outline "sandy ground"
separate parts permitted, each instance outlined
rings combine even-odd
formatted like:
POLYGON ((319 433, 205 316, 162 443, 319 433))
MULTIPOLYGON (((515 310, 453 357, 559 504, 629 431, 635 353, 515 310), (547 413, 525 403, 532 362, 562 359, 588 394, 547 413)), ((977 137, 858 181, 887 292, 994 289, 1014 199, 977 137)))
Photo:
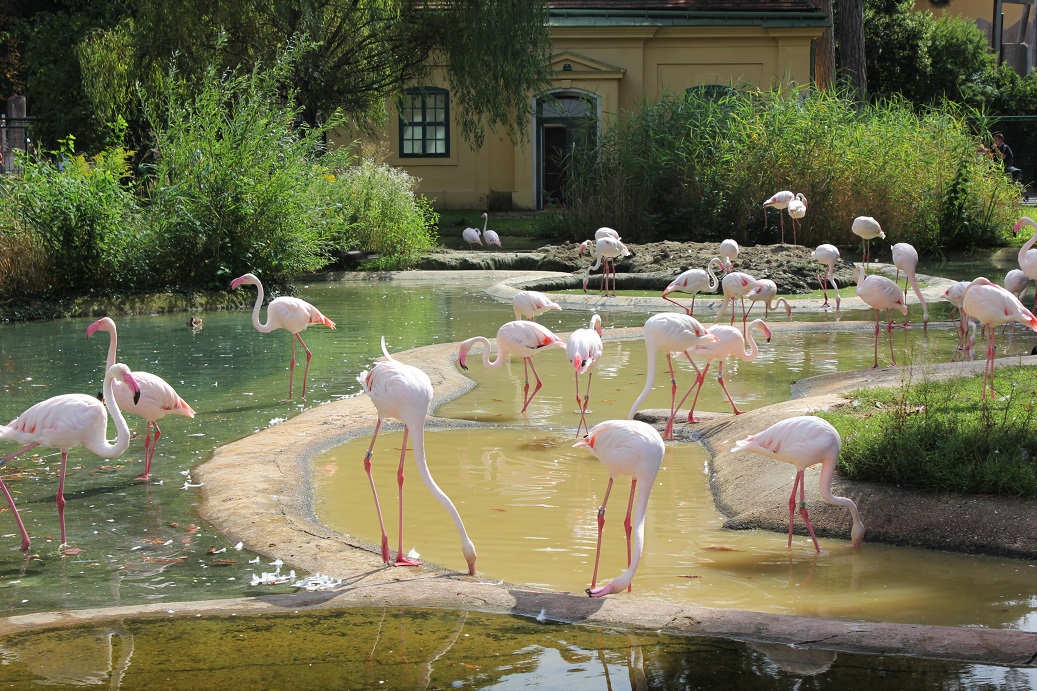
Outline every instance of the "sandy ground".
MULTIPOLYGON (((336 591, 229 600, 15 616, 0 620, 0 634, 128 616, 173 616, 203 613, 297 611, 313 607, 388 606, 444 607, 536 616, 543 610, 550 620, 643 629, 679 634, 697 634, 794 645, 801 649, 908 655, 1033 667, 1037 651, 1037 634, 1011 630, 922 626, 821 619, 682 605, 628 594, 593 600, 581 594, 552 592, 483 579, 431 565, 405 569, 385 568, 375 546, 321 526, 313 507, 311 458, 355 436, 371 435, 377 413, 366 395, 315 407, 284 423, 218 449, 211 460, 195 471, 203 484, 201 513, 226 535, 293 568, 343 577, 344 585, 336 591)), ((787 530, 788 468, 745 453, 731 458, 732 442, 783 418, 841 404, 838 393, 864 384, 899 383, 904 371, 892 368, 841 373, 801 381, 794 387, 792 400, 736 416, 718 414, 695 426, 677 425, 678 439, 702 441, 713 455, 714 496, 730 527, 787 530)), ((883 486, 836 481, 832 491, 855 499, 867 526, 863 549, 872 541, 1037 558, 1037 502, 917 494, 883 486)), ((432 410, 474 386, 455 366, 457 344, 440 344, 393 355, 401 361, 420 366, 431 378, 436 394, 432 410)), ((846 511, 819 502, 815 470, 806 484, 812 518, 819 534, 847 538, 850 522, 846 511)), ((501 273, 509 281, 491 290, 504 299, 517 289, 546 278, 540 275, 523 280, 501 273)), ((930 376, 952 376, 976 367, 975 363, 939 366, 929 369, 930 376)), ((831 329, 832 324, 777 323, 775 329, 831 329)), ((429 428, 479 425, 431 416, 429 428)), ((641 337, 641 329, 619 329, 607 335, 613 339, 641 337)), ((660 411, 645 411, 643 418, 661 427, 664 421, 660 411)), ((564 300, 600 304, 601 298, 574 294, 564 300)), ((841 323, 838 328, 872 329, 871 322, 841 323)), ((412 271, 397 277, 404 281, 430 280, 412 271)), ((657 312, 668 308, 658 298, 634 299, 658 301, 657 312)), ((796 309, 817 309, 819 305, 797 303, 796 309)))

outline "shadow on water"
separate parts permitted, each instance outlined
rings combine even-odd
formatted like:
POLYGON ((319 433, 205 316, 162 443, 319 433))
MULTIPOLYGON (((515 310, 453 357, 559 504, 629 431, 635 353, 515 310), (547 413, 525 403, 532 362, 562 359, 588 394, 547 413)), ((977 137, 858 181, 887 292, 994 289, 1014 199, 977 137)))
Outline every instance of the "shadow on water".
POLYGON ((1030 686, 1037 680, 1033 670, 898 657, 840 653, 761 642, 749 642, 581 627, 520 617, 449 610, 361 608, 289 615, 229 616, 170 619, 129 619, 105 624, 14 635, 0 639, 0 687, 24 689, 105 684, 112 688, 282 688, 305 689, 347 688, 418 689, 472 688, 661 689, 690 688, 729 689, 784 689, 971 688, 1009 685, 1030 686))

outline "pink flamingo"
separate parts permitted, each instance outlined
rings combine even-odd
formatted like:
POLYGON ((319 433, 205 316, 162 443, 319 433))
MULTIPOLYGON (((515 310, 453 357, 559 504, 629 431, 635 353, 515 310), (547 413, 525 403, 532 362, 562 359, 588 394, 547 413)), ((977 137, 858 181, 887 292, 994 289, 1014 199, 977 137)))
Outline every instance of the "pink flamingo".
POLYGON ((863 244, 863 250, 862 263, 867 264, 870 260, 870 241, 876 237, 884 239, 886 236, 877 220, 872 217, 866 216, 860 216, 854 219, 851 228, 852 232, 862 238, 863 244))
MULTIPOLYGON (((859 297, 875 310, 876 319, 875 326, 875 358, 873 367, 878 368, 877 352, 879 333, 879 314, 880 310, 896 309, 902 312, 906 317, 907 312, 904 293, 894 281, 886 277, 875 274, 867 275, 863 264, 855 267, 854 276, 857 284, 856 291, 859 297)), ((892 338, 892 322, 887 327, 889 338, 892 366, 896 367, 892 338)))
POLYGON ((685 271, 672 281, 662 293, 662 298, 684 309, 686 314, 693 315, 694 311, 695 299, 698 293, 705 290, 715 291, 718 285, 718 279, 712 268, 712 263, 717 262, 723 269, 723 264, 719 258, 713 258, 708 262, 705 270, 696 268, 685 271), (692 295, 692 303, 690 309, 672 299, 667 296, 675 291, 692 295))
POLYGON ((987 360, 984 376, 983 398, 987 398, 987 382, 989 381, 989 397, 994 399, 994 360, 996 353, 996 326, 1018 320, 1031 329, 1037 332, 1037 318, 1013 295, 1002 287, 995 284, 982 276, 972 281, 963 292, 961 311, 963 315, 973 317, 986 327, 987 335, 987 360))
POLYGON ((513 308, 516 320, 521 320, 525 318, 532 320, 536 317, 552 309, 561 310, 560 306, 543 293, 535 291, 519 291, 512 297, 513 308))
POLYGON ((743 313, 743 332, 746 320, 745 297, 760 284, 753 276, 742 272, 731 272, 724 276, 721 282, 724 298, 720 309, 715 318, 716 323, 731 303, 731 320, 729 324, 733 325, 735 315, 733 301, 736 298, 740 299, 743 313))
POLYGON ((462 239, 469 244, 470 249, 474 249, 474 244, 482 245, 481 233, 480 229, 473 227, 467 227, 462 232, 462 239))
POLYGON ((739 254, 740 248, 736 241, 732 239, 725 239, 720 244, 719 253, 722 264, 726 273, 733 271, 733 263, 739 254))
POLYGON ((791 307, 787 300, 783 297, 777 297, 777 287, 774 281, 767 279, 760 279, 756 288, 754 288, 745 296, 750 300, 751 304, 746 316, 748 316, 757 302, 762 302, 765 306, 765 317, 769 317, 769 312, 778 308, 782 303, 784 305, 787 317, 791 318, 791 307))
POLYGON ((800 219, 805 217, 807 209, 807 198, 801 193, 797 193, 794 199, 790 201, 787 207, 787 212, 792 222, 794 237, 794 244, 798 244, 796 237, 800 219))
POLYGON ((382 352, 388 360, 376 362, 370 371, 365 370, 358 375, 357 379, 376 407, 378 418, 369 448, 365 456, 364 463, 373 494, 381 532, 381 554, 384 563, 390 564, 388 539, 372 474, 371 460, 376 440, 384 418, 396 418, 405 425, 397 476, 399 499, 399 540, 396 560, 390 563, 395 566, 416 566, 422 563, 405 556, 403 550, 403 499, 404 467, 408 436, 413 433, 414 458, 423 481, 428 489, 443 506, 451 517, 460 535, 462 552, 468 565, 469 575, 475 576, 476 550, 465 529, 462 519, 451 500, 432 478, 426 460, 424 444, 424 427, 433 393, 431 381, 425 372, 413 366, 398 362, 387 352, 384 335, 381 340, 382 352))
MULTIPOLYGON (((945 290, 942 295, 943 298, 952 304, 951 315, 958 309, 960 315, 963 295, 970 282, 968 281, 958 281, 945 290)), ((967 326, 965 318, 959 318, 958 323, 958 331, 959 339, 955 355, 956 358, 957 352, 963 350, 967 326)))
POLYGON ((834 278, 835 267, 839 260, 840 254, 838 248, 831 244, 821 244, 814 251, 812 255, 818 262, 826 267, 824 275, 817 274, 817 278, 824 295, 824 300, 823 307, 829 307, 829 302, 826 284, 830 283, 835 293, 836 301, 836 310, 840 310, 840 296, 838 290, 838 286, 834 278))
MULTIPOLYGON (((897 269, 897 283, 899 279, 900 270, 905 273, 905 306, 906 304, 906 291, 907 281, 910 283, 923 309, 923 328, 927 327, 929 317, 926 299, 920 289, 915 272, 918 261, 918 254, 915 248, 908 243, 897 243, 892 246, 892 256, 893 262, 897 269)), ((903 327, 908 327, 906 317, 903 327)))
POLYGON ((1007 272, 1003 280, 1003 287, 1021 300, 1029 285, 1029 279, 1021 269, 1013 269, 1007 272))
POLYGON ((586 447, 605 465, 611 476, 597 517, 598 533, 595 562, 591 586, 586 592, 592 599, 631 589, 631 583, 643 553, 645 520, 650 493, 658 474, 665 451, 665 446, 658 432, 651 426, 641 421, 629 420, 613 420, 600 423, 589 430, 587 436, 576 443, 574 447, 586 447), (604 586, 596 587, 597 576, 606 506, 616 475, 628 475, 632 478, 630 495, 624 525, 627 541, 628 569, 604 586), (631 536, 633 532, 633 550, 631 550, 631 536))
POLYGON ((601 317, 595 313, 590 320, 590 327, 578 329, 571 334, 566 347, 567 357, 574 367, 576 383, 576 399, 581 415, 581 420, 576 433, 578 437, 582 428, 589 428, 585 419, 589 397, 589 392, 592 377, 596 370, 603 351, 601 317), (581 401, 579 393, 579 376, 583 373, 587 373, 587 383, 585 393, 581 401))
POLYGON ((486 246, 492 246, 494 245, 500 248, 502 247, 500 238, 497 232, 486 227, 488 224, 488 214, 484 212, 482 215, 484 219, 484 227, 482 233, 483 239, 485 242, 486 246))
MULTIPOLYGON (((1037 280, 1037 249, 1032 249, 1037 238, 1037 222, 1028 217, 1022 216, 1012 229, 1013 235, 1017 235, 1024 225, 1035 227, 1035 233, 1031 237, 1020 249, 1018 253, 1018 264, 1029 280, 1037 280)), ((1032 309, 1037 308, 1037 294, 1035 294, 1035 298, 1032 309)))
MULTIPOLYGON (((615 265, 616 258, 630 255, 628 248, 618 239, 607 235, 596 240, 593 254, 595 258, 594 264, 588 267, 586 276, 583 280, 583 289, 585 293, 589 282, 590 273, 603 265, 602 283, 605 296, 609 296, 608 279, 611 271, 612 281, 612 295, 616 295, 616 279, 617 273, 615 265)), ((581 245, 579 254, 581 255, 587 242, 581 245)))
POLYGON ((794 193, 788 190, 783 190, 776 193, 763 203, 764 211, 764 230, 766 230, 767 224, 767 218, 766 211, 768 206, 777 209, 779 214, 779 220, 781 227, 781 245, 785 244, 784 238, 783 219, 781 211, 787 209, 791 201, 796 198, 794 193))
MULTIPOLYGON (((133 371, 132 374, 139 387, 139 396, 133 396, 128 388, 116 379, 113 385, 120 409, 125 413, 132 413, 146 420, 145 455, 145 471, 137 480, 148 481, 150 477, 150 469, 161 431, 157 422, 166 415, 171 413, 193 418, 195 411, 176 392, 166 381, 157 375, 142 371, 133 371), (152 440, 152 426, 154 426, 154 435, 152 440)), ((90 325, 87 330, 87 339, 98 330, 111 334, 106 361, 106 370, 115 364, 118 338, 116 325, 110 318, 105 317, 90 325)))
POLYGON ((483 348, 481 352, 484 367, 490 369, 499 369, 511 354, 523 357, 524 373, 524 405, 519 413, 524 413, 535 396, 542 386, 542 382, 533 364, 532 357, 541 350, 556 347, 566 348, 566 342, 538 323, 530 321, 510 321, 499 327, 496 338, 497 358, 491 362, 489 353, 491 346, 490 341, 481 335, 468 339, 461 344, 459 352, 459 364, 462 369, 467 370, 466 360, 469 352, 474 345, 482 344, 483 348), (529 394, 528 366, 532 371, 536 380, 536 386, 532 394, 529 394))
POLYGON ((673 439, 673 424, 677 408, 675 408, 677 387, 672 361, 672 353, 681 353, 695 366, 685 351, 699 343, 716 341, 716 337, 691 316, 673 313, 662 313, 651 316, 646 322, 644 329, 644 338, 647 351, 647 368, 645 385, 641 393, 632 406, 627 419, 633 419, 636 412, 653 387, 655 376, 657 352, 665 352, 670 374, 671 392, 671 406, 670 413, 663 436, 667 439, 673 439))
POLYGON ((782 420, 762 431, 737 442, 731 452, 751 451, 795 466, 797 471, 789 503, 789 530, 788 547, 791 549, 797 488, 799 492, 799 512, 806 524, 817 552, 821 552, 806 508, 805 495, 805 469, 818 463, 822 465, 819 481, 819 491, 823 500, 830 505, 846 507, 852 516, 851 543, 854 548, 859 547, 865 531, 856 506, 852 499, 832 495, 831 485, 841 449, 841 438, 837 430, 827 421, 815 416, 797 416, 782 420))
POLYGON ((258 320, 264 297, 264 289, 259 279, 254 274, 248 273, 233 280, 230 288, 235 289, 242 284, 255 285, 257 289, 257 295, 252 314, 252 323, 255 329, 262 333, 268 333, 277 329, 285 329, 290 333, 292 350, 290 363, 289 402, 293 396, 293 376, 296 363, 295 344, 296 339, 306 352, 306 361, 301 398, 305 398, 308 373, 312 354, 300 335, 311 324, 321 324, 335 330, 335 323, 323 315, 316 307, 301 299, 293 297, 278 297, 271 301, 267 308, 267 323, 263 324, 258 320))
MULTIPOLYGON (((17 441, 26 445, 5 457, 1 462, 6 462, 38 446, 59 449, 62 457, 56 501, 59 517, 62 545, 66 545, 66 532, 64 514, 65 501, 64 489, 68 452, 79 444, 103 458, 116 458, 126 451, 130 441, 130 433, 113 388, 113 382, 120 378, 133 393, 135 400, 140 394, 140 389, 126 364, 117 363, 107 369, 103 386, 103 395, 107 405, 93 396, 82 394, 67 394, 55 396, 35 404, 6 426, 0 425, 0 438, 17 441), (108 412, 114 420, 118 438, 111 445, 106 439, 108 412)), ((13 500, 4 488, 6 494, 23 536, 22 551, 28 550, 29 538, 14 507, 13 500)))
POLYGON ((729 355, 747 362, 752 362, 757 358, 759 351, 758 346, 752 336, 753 329, 762 331, 769 343, 772 334, 764 321, 758 319, 749 324, 746 337, 735 327, 727 325, 714 325, 707 330, 716 337, 716 341, 697 345, 686 351, 690 358, 701 357, 707 361, 705 366, 698 374, 696 381, 684 396, 677 408, 681 407, 693 388, 696 392, 688 416, 688 422, 692 424, 699 422, 694 417, 694 410, 708 371, 713 362, 719 360, 719 367, 717 380, 730 403, 736 416, 746 412, 739 409, 728 392, 723 376, 724 361, 729 355), (749 351, 745 350, 746 340, 749 344, 749 351))

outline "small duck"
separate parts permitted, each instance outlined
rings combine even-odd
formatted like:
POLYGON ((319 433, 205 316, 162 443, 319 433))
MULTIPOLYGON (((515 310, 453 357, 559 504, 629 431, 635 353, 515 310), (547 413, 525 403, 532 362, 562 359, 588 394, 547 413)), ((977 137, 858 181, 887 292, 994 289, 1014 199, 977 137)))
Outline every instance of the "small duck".
POLYGON ((194 331, 200 330, 203 326, 203 322, 201 318, 197 316, 191 316, 187 321, 187 327, 194 331))

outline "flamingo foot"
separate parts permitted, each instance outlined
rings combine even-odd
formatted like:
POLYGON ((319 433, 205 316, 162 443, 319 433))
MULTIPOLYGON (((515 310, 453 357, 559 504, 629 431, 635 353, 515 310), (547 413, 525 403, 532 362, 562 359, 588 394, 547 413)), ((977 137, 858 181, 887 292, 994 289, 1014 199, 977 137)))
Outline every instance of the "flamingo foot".
POLYGON ((392 565, 397 567, 402 566, 419 566, 423 564, 421 561, 407 558, 406 556, 398 555, 396 559, 392 565))
POLYGON ((381 549, 381 554, 383 563, 387 565, 391 563, 391 557, 388 546, 387 537, 383 535, 381 549))
POLYGON ((609 584, 596 588, 589 588, 585 590, 588 596, 592 598, 600 598, 612 593, 613 591, 611 581, 609 584))
POLYGON ((151 478, 150 472, 149 474, 143 474, 135 479, 135 481, 148 482, 150 482, 151 478))

